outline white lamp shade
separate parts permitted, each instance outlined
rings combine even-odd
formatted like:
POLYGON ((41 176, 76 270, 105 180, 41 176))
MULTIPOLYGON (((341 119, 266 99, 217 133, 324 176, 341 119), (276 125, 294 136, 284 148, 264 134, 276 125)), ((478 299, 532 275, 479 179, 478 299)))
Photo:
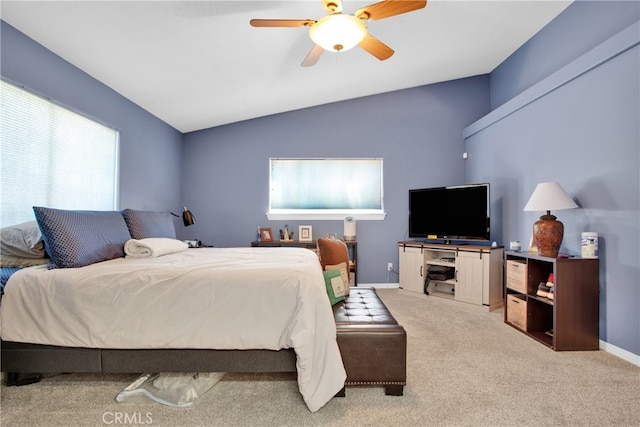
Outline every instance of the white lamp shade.
POLYGON ((309 27, 309 36, 314 42, 325 50, 336 52, 349 50, 355 46, 363 40, 367 33, 366 27, 363 21, 351 15, 334 14, 323 17, 309 27))
POLYGON ((525 206, 523 211, 545 211, 569 209, 577 208, 578 206, 558 183, 553 182, 538 183, 529 200, 525 206))

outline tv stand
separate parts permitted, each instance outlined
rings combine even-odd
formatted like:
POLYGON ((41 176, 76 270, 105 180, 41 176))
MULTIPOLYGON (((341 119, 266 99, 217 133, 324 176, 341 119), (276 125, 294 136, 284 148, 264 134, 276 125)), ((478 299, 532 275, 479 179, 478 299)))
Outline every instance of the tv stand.
POLYGON ((404 290, 452 299, 458 301, 485 306, 492 310, 503 306, 503 248, 466 244, 428 243, 416 241, 399 241, 399 250, 400 287, 404 290), (453 270, 453 278, 443 278, 432 274, 436 279, 429 277, 429 266, 439 266, 438 270, 449 272, 453 270))

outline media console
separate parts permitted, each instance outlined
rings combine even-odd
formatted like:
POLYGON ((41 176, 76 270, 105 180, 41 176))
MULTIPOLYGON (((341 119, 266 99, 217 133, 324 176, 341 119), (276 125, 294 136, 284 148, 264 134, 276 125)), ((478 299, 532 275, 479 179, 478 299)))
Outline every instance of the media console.
POLYGON ((399 254, 400 288, 410 291, 449 298, 458 301, 485 306, 492 310, 503 306, 503 248, 466 244, 455 245, 427 243, 416 241, 399 241, 399 254))

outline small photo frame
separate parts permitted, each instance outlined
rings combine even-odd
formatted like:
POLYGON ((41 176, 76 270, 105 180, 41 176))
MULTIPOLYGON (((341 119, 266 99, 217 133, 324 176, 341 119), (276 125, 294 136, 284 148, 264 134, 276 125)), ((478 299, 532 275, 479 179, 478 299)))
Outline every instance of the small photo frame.
POLYGON ((327 233, 326 236, 326 238, 334 240, 337 240, 337 233, 327 233))
POLYGON ((313 240, 312 237, 312 226, 308 225, 302 225, 300 226, 299 227, 299 241, 304 242, 309 242, 313 240))
POLYGON ((273 236, 271 228, 260 228, 260 240, 263 242, 273 242, 273 236))

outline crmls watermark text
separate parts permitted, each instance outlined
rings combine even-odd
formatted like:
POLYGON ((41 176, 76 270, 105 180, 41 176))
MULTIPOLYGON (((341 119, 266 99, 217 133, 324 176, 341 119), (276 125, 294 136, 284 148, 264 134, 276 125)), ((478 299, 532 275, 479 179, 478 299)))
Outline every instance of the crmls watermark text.
POLYGON ((134 412, 130 413, 124 412, 111 412, 109 411, 102 414, 102 423, 110 425, 149 425, 153 423, 152 413, 150 412, 143 413, 139 412, 134 412))

